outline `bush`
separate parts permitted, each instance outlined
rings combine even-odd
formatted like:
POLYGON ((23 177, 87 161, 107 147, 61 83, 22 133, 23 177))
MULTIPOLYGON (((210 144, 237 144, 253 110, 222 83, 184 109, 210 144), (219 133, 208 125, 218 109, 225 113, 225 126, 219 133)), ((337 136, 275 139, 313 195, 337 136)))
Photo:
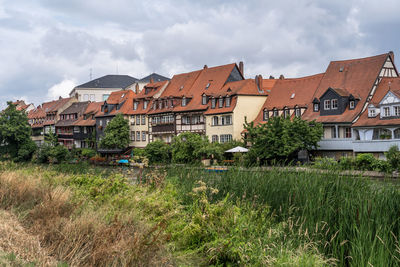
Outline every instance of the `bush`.
POLYGON ((95 156, 96 155, 96 151, 92 149, 88 148, 85 148, 81 150, 81 156, 84 158, 91 158, 95 156))
POLYGON ((47 163, 51 148, 49 145, 45 144, 40 147, 39 148, 35 153, 32 159, 34 162, 39 163, 47 163))
POLYGON ((174 137, 172 144, 172 161, 176 163, 195 163, 201 160, 203 153, 199 150, 206 146, 209 142, 207 138, 198 134, 189 132, 186 132, 174 137))
POLYGON ((148 144, 145 148, 144 151, 145 156, 148 158, 150 164, 159 163, 169 163, 171 160, 171 153, 170 146, 162 141, 161 140, 157 140, 148 144))
POLYGON ((388 173, 392 171, 392 167, 390 163, 387 161, 386 160, 382 160, 377 159, 373 162, 372 166, 372 169, 376 171, 384 172, 388 173))
POLYGON ((372 154, 368 153, 363 153, 365 154, 358 154, 355 160, 357 169, 362 170, 373 170, 373 164, 374 164, 376 160, 374 156, 372 154))
POLYGON ((345 170, 351 170, 355 168, 355 159, 352 157, 341 157, 339 161, 339 165, 340 169, 345 170))
POLYGON ((338 165, 338 163, 335 159, 326 157, 316 157, 314 163, 314 167, 320 169, 337 169, 338 165))
POLYGON ((59 145, 58 146, 52 147, 49 152, 48 158, 49 162, 54 163, 60 163, 65 161, 69 159, 70 153, 66 147, 59 145))
POLYGON ((400 152, 398 146, 394 145, 395 146, 391 146, 389 150, 385 153, 387 160, 390 164, 393 169, 398 170, 400 169, 400 152))

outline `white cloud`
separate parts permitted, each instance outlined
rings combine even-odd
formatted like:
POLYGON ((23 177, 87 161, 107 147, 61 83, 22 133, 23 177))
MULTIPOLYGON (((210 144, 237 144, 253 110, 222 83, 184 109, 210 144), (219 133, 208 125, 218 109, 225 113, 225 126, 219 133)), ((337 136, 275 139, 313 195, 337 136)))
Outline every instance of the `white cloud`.
POLYGON ((62 97, 68 97, 71 90, 77 85, 75 80, 68 79, 64 79, 64 80, 56 84, 49 88, 46 96, 47 98, 47 100, 52 100, 57 99, 61 96, 62 97))

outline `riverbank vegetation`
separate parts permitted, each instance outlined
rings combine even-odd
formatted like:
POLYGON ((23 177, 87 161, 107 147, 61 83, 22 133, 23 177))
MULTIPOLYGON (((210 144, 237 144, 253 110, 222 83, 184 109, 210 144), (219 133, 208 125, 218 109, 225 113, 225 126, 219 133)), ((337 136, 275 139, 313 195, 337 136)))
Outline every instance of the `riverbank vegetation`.
POLYGON ((39 236, 42 247, 58 261, 73 265, 93 266, 114 265, 202 266, 211 265, 268 266, 325 266, 330 265, 349 266, 398 266, 400 255, 398 237, 400 233, 399 215, 400 205, 400 195, 398 188, 355 177, 343 177, 333 171, 325 174, 298 172, 281 169, 251 172, 235 169, 222 173, 209 173, 202 169, 174 167, 163 170, 146 170, 139 182, 131 179, 131 170, 126 170, 125 176, 108 169, 93 168, 86 165, 26 165, 3 162, 0 167, 0 208, 12 211, 28 231, 39 236))

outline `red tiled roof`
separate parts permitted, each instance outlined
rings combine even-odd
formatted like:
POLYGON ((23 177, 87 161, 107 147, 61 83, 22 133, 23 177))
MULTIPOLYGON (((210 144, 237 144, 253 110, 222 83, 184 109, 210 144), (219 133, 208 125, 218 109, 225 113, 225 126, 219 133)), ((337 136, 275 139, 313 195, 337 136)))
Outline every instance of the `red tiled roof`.
MULTIPOLYGON (((46 116, 46 114, 41 106, 38 106, 38 107, 29 111, 28 115, 28 119, 44 119, 46 116)), ((39 123, 41 122, 32 124, 31 125, 32 128, 36 128, 43 127, 43 123, 39 123)))
POLYGON ((263 113, 264 109, 271 110, 275 109, 281 110, 286 107, 290 108, 294 108, 295 106, 302 107, 308 107, 312 103, 313 95, 321 80, 324 75, 323 73, 314 75, 300 78, 278 79, 268 94, 268 96, 262 108, 253 123, 261 123, 263 120, 263 113))
POLYGON ((85 115, 90 116, 94 115, 94 116, 100 112, 101 112, 101 107, 103 103, 104 102, 93 102, 89 103, 84 112, 84 116, 79 117, 77 121, 73 124, 76 126, 93 126, 96 124, 96 120, 94 119, 89 118, 85 120, 84 117, 85 115))
POLYGON ((225 105, 221 108, 218 107, 218 103, 217 101, 216 108, 212 109, 213 108, 208 108, 208 110, 204 112, 205 115, 220 114, 224 113, 228 113, 233 112, 234 108, 236 107, 237 101, 237 96, 233 96, 231 99, 231 102, 230 107, 225 107, 225 105))
POLYGON ((319 112, 315 112, 311 109, 307 109, 302 119, 313 120, 315 119, 319 122, 352 122, 361 111, 368 96, 386 60, 390 56, 389 52, 385 54, 364 58, 340 61, 331 61, 312 99, 321 97, 325 93, 328 88, 337 88, 345 90, 355 97, 360 99, 360 101, 353 110, 346 109, 342 114, 338 115, 319 116, 319 112))
POLYGON ((101 111, 96 114, 96 118, 98 116, 113 116, 119 114, 126 114, 126 115, 130 114, 133 110, 133 100, 136 94, 131 90, 122 90, 120 91, 112 92, 109 97, 105 102, 105 103, 110 104, 114 104, 114 105, 123 103, 119 110, 114 109, 110 112, 106 114, 105 113, 101 111))
POLYGON ((169 83, 169 80, 165 80, 167 81, 163 81, 152 83, 148 83, 150 84, 145 85, 141 92, 136 95, 135 99, 147 98, 151 98, 152 97, 164 86, 169 83), (146 93, 147 89, 146 91, 147 88, 149 91, 150 92, 146 93))
MULTIPOLYGON (((386 95, 390 91, 396 94, 395 92, 399 93, 400 87, 400 78, 383 78, 380 83, 376 90, 374 95, 370 102, 372 104, 376 107, 378 107, 380 102, 386 95)), ((387 119, 381 120, 379 114, 375 117, 371 118, 368 117, 368 107, 361 115, 359 119, 353 124, 354 127, 369 126, 377 126, 400 125, 400 119, 387 119)))

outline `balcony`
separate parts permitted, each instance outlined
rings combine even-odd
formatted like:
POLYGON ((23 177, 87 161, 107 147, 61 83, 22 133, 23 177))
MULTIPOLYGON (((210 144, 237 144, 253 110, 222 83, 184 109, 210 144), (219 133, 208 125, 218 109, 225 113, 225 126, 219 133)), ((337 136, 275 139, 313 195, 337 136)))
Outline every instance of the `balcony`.
POLYGON ((60 139, 73 139, 73 133, 61 133, 56 135, 58 136, 57 137, 60 139))
POLYGON ((319 146, 318 150, 353 150, 353 140, 349 138, 350 139, 345 139, 335 138, 333 139, 322 139, 319 143, 318 142, 319 146))
POLYGON ((384 152, 388 151, 391 146, 396 145, 400 148, 400 139, 394 139, 386 140, 382 139, 384 140, 367 140, 359 141, 361 140, 353 141, 353 146, 354 152, 384 152))
POLYGON ((160 124, 152 126, 152 132, 159 132, 157 133, 164 132, 174 132, 175 130, 175 125, 173 124, 160 124))

